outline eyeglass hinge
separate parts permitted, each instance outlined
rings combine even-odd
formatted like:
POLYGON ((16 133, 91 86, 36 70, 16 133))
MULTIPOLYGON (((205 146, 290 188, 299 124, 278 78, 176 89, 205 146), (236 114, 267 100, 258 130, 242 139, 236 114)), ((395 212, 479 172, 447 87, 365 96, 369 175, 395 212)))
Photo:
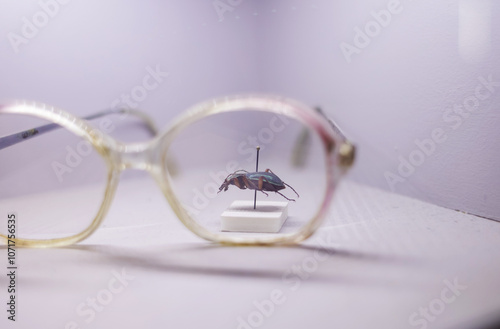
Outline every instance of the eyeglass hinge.
POLYGON ((356 147, 352 144, 347 141, 342 143, 339 150, 339 164, 344 167, 351 167, 353 164, 355 159, 356 147))

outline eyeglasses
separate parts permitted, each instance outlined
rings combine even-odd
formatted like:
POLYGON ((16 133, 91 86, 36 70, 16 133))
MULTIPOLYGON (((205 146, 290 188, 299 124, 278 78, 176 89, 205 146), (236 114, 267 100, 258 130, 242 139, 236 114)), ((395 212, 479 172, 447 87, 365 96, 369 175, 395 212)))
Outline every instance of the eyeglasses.
POLYGON ((42 247, 69 245, 87 238, 99 227, 109 209, 121 172, 130 168, 144 170, 152 175, 175 213, 185 226, 200 237, 210 241, 228 244, 284 244, 297 243, 309 237, 319 227, 327 212, 337 183, 353 164, 355 148, 333 121, 327 119, 321 111, 283 97, 247 95, 215 99, 195 105, 178 118, 166 132, 157 135, 153 120, 141 112, 127 109, 107 110, 82 119, 56 108, 37 103, 17 102, 0 107, 0 191, 0 236, 6 241, 9 234, 7 213, 15 211, 19 222, 15 242, 21 246, 42 247), (141 143, 124 143, 107 134, 113 127, 113 122, 106 117, 113 114, 139 117, 156 137, 141 143), (97 127, 94 120, 102 118, 97 127))

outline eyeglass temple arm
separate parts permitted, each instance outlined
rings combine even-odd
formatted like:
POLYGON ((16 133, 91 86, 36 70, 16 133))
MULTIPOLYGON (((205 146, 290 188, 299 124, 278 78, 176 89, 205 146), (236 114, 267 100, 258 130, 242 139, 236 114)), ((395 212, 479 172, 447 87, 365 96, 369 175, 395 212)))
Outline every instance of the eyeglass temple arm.
MULTIPOLYGON (((54 123, 49 124, 27 130, 0 138, 0 150, 43 134, 62 127, 54 123)), ((118 114, 123 114, 132 115, 142 120, 148 130, 153 136, 158 133, 158 129, 152 119, 145 113, 141 111, 125 108, 119 108, 115 109, 109 109, 84 117, 85 120, 92 120, 109 115, 118 114)))
MULTIPOLYGON (((341 144, 339 150, 340 161, 340 165, 348 168, 354 163, 356 148, 354 144, 348 139, 344 133, 339 127, 331 118, 327 117, 320 107, 315 107, 315 110, 328 121, 330 125, 335 132, 341 139, 341 144)), ((303 166, 307 152, 306 150, 308 147, 308 140, 309 138, 307 130, 304 130, 299 137, 294 149, 292 161, 295 166, 303 166)))
POLYGON ((316 107, 315 110, 327 120, 332 128, 341 138, 343 142, 350 143, 348 139, 344 133, 340 128, 335 122, 335 121, 326 115, 320 107, 316 107))
POLYGON ((348 139, 342 130, 334 120, 328 117, 327 117, 320 107, 316 107, 316 111, 326 119, 330 124, 332 128, 340 137, 342 141, 339 150, 339 161, 341 166, 348 168, 352 166, 354 162, 356 154, 356 148, 354 144, 348 139))

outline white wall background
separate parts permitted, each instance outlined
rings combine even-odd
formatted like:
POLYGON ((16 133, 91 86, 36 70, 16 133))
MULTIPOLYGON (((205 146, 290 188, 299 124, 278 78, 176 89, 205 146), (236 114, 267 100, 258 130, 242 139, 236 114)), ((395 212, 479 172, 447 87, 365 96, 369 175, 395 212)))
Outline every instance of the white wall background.
POLYGON ((234 25, 230 28, 218 22, 218 17, 210 1, 123 1, 115 0, 99 1, 95 0, 85 1, 73 0, 60 7, 59 12, 26 44, 20 44, 18 53, 14 52, 8 37, 9 31, 21 35, 24 16, 32 22, 33 16, 42 10, 39 2, 54 4, 55 0, 38 0, 18 2, 0 0, 0 70, 2 77, 0 81, 1 99, 22 98, 33 99, 59 106, 75 113, 88 114, 107 107, 123 94, 130 94, 134 87, 142 84, 144 76, 148 74, 146 67, 159 67, 170 74, 157 89, 150 91, 145 99, 138 106, 155 115, 161 123, 165 123, 175 115, 194 103, 218 95, 253 90, 257 84, 256 60, 255 56, 256 40, 252 21, 234 25))
POLYGON ((351 176, 354 180, 490 218, 500 219, 499 130, 500 86, 474 109, 458 114, 452 111, 474 93, 482 77, 500 81, 500 2, 491 0, 400 1, 395 14, 375 33, 370 42, 347 60, 339 46, 343 43, 354 44, 355 28, 364 29, 374 19, 370 12, 388 9, 390 0, 337 1, 275 0, 220 0, 227 5, 222 21, 211 0, 203 1, 70 1, 64 5, 32 35, 15 52, 9 39, 10 32, 23 36, 24 16, 30 22, 42 9, 38 1, 15 2, 0 0, 0 99, 25 98, 49 103, 82 115, 110 106, 112 102, 141 84, 148 67, 158 67, 169 75, 137 105, 165 124, 185 108, 201 100, 215 96, 240 92, 264 91, 284 94, 323 108, 339 121, 359 147, 359 158, 351 176), (442 129, 446 139, 420 160, 415 140, 429 139, 436 128, 442 129), (407 178, 397 172, 401 157, 407 161, 412 153, 418 164, 407 178), (405 180, 389 185, 385 176, 389 172, 405 180))
MULTIPOLYGON (((490 218, 500 219, 500 112, 500 2, 485 0, 437 1, 427 0, 416 1, 400 0, 329 1, 325 0, 303 3, 290 11, 287 1, 261 2, 261 11, 268 13, 277 7, 279 14, 267 14, 258 26, 259 46, 260 81, 266 90, 288 94, 314 104, 320 104, 341 123, 359 146, 359 158, 351 178, 379 187, 490 218), (371 13, 386 10, 393 3, 399 3, 397 13, 371 37, 370 43, 346 59, 340 46, 343 42, 354 45, 355 27, 362 29, 371 21, 375 21, 371 13), (477 78, 490 76, 497 84, 489 98, 481 101, 471 112, 459 109, 470 96, 474 96, 476 87, 482 85, 477 78), (441 129, 446 139, 427 155, 419 157, 419 149, 415 142, 431 138, 434 129, 441 129), (408 161, 411 154, 416 165, 413 172, 406 177, 399 174, 400 156, 408 161), (385 176, 389 172, 401 177, 401 181, 389 185, 385 176)), ((481 87, 481 92, 488 94, 487 90, 481 87)))

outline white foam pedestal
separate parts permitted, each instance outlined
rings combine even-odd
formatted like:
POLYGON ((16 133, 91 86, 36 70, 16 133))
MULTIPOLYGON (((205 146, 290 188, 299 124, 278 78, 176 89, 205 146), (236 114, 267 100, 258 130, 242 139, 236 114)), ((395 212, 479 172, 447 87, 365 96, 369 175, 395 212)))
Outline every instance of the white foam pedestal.
POLYGON ((221 231, 242 232, 269 233, 274 233, 279 232, 287 218, 288 214, 287 212, 288 202, 264 201, 258 201, 255 209, 253 209, 253 201, 247 200, 236 200, 222 213, 221 218, 222 223, 221 227, 221 231))

